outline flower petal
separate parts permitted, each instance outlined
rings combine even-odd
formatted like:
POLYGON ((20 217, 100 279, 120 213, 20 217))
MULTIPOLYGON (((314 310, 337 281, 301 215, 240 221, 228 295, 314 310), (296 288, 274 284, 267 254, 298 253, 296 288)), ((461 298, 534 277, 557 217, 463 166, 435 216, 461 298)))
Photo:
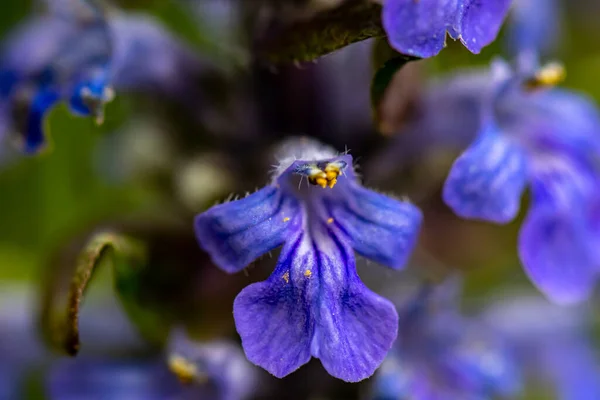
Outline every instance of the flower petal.
POLYGON ((32 154, 41 150, 46 142, 46 138, 43 126, 46 115, 59 99, 59 94, 55 91, 48 89, 37 92, 30 106, 26 120, 26 126, 17 128, 24 136, 23 150, 25 153, 32 154))
POLYGON ((214 263, 225 271, 231 273, 238 272, 258 257, 280 246, 291 232, 300 228, 302 219, 296 202, 293 197, 283 195, 276 186, 270 185, 250 195, 245 198, 216 206, 197 216, 195 220, 195 229, 198 240, 202 248, 210 254, 214 263))
POLYGON ((478 138, 455 162, 444 185, 443 194, 444 201, 455 213, 464 218, 479 219, 499 223, 507 223, 515 217, 519 209, 521 195, 526 183, 526 162, 521 150, 491 127, 487 127, 478 138))
POLYGON ((401 53, 424 58, 436 55, 445 47, 446 31, 455 19, 456 9, 455 2, 451 0, 388 0, 384 2, 382 18, 383 25, 391 45, 401 53))
POLYGON ((275 271, 267 281, 251 285, 242 291, 234 303, 234 316, 244 349, 249 360, 264 368, 277 377, 282 377, 294 371, 309 360, 311 355, 320 358, 326 370, 333 376, 349 382, 356 382, 371 376, 383 360, 397 335, 398 317, 392 304, 368 290, 361 282, 355 270, 354 258, 350 248, 337 240, 336 236, 312 238, 303 233, 286 243, 275 271))
POLYGON ((111 19, 110 26, 113 33, 114 45, 114 53, 112 63, 114 84, 117 89, 136 90, 159 90, 169 94, 190 96, 190 81, 196 78, 195 74, 199 71, 205 70, 208 64, 208 60, 202 60, 189 48, 185 46, 173 36, 155 19, 143 14, 130 14, 126 16, 118 16, 111 19))
POLYGON ((25 22, 10 33, 6 39, 1 58, 1 68, 4 73, 20 79, 27 78, 41 71, 50 63, 52 59, 59 51, 63 43, 75 34, 76 28, 66 21, 53 18, 36 18, 25 22))
POLYGON ((303 271, 293 267, 304 262, 306 268, 313 267, 315 260, 307 257, 299 257, 298 253, 304 236, 300 234, 286 243, 282 250, 277 267, 268 280, 250 285, 240 292, 234 302, 234 317, 237 330, 241 337, 244 350, 249 360, 279 378, 288 375, 309 361, 311 357, 311 343, 315 327, 313 311, 310 303, 309 292, 314 289, 314 279, 310 280, 303 276, 303 271))
MULTIPOLYGON (((333 376, 348 382, 358 382, 371 376, 383 361, 397 336, 398 324, 398 316, 392 303, 372 292, 362 284, 352 265, 344 276, 344 281, 340 281, 340 277, 327 272, 336 267, 330 263, 334 260, 321 255, 322 281, 320 305, 318 311, 319 319, 316 326, 315 341, 313 355, 320 358, 326 370, 333 376)), ((354 259, 347 260, 354 265, 354 259)))
POLYGON ((557 0, 517 0, 511 10, 511 19, 508 25, 508 40, 513 55, 518 55, 523 53, 536 54, 547 54, 551 52, 556 45, 561 32, 561 11, 557 0))
POLYGON ((352 183, 349 187, 349 194, 342 199, 336 198, 336 202, 326 202, 328 215, 332 215, 334 225, 342 230, 351 240, 353 248, 360 254, 379 263, 395 268, 403 267, 416 243, 422 220, 422 213, 417 207, 407 202, 403 202, 373 191, 366 189, 359 185, 352 183))
POLYGON ((565 400, 594 400, 600 397, 600 382, 598 378, 600 371, 598 360, 595 356, 594 346, 583 337, 574 336, 572 337, 550 342, 548 348, 541 352, 543 366, 539 366, 547 374, 548 381, 554 383, 559 398, 565 400))
POLYGON ((579 302, 587 298, 590 294, 594 285, 597 272, 593 248, 590 242, 590 235, 585 222, 575 210, 571 212, 565 209, 538 205, 532 208, 523 224, 519 237, 519 253, 526 272, 535 285, 553 302, 564 304, 579 302))
POLYGON ((508 13, 511 4, 511 0, 463 0, 460 9, 460 27, 459 31, 461 40, 465 46, 473 53, 479 53, 482 49, 493 41, 497 36, 501 26, 508 13))

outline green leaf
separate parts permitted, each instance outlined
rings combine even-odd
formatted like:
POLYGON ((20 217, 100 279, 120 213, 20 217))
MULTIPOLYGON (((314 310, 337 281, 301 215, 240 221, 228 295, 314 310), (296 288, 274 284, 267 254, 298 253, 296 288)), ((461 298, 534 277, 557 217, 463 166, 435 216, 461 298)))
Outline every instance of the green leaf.
POLYGON ((95 235, 89 240, 79 255, 74 269, 71 274, 60 271, 50 271, 52 277, 56 277, 50 283, 43 299, 41 321, 44 334, 46 338, 52 346, 71 355, 76 355, 80 348, 79 325, 79 317, 86 292, 93 277, 99 267, 107 262, 112 267, 116 276, 122 271, 135 270, 145 264, 147 260, 147 249, 142 243, 126 236, 110 232, 103 232, 95 235))

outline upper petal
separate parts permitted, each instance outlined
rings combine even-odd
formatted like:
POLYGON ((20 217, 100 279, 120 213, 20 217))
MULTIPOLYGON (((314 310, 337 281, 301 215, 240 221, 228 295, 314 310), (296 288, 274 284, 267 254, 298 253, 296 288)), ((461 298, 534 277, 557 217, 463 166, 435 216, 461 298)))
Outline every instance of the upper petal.
POLYGON ((332 224, 341 229, 343 233, 349 237, 355 251, 364 256, 379 263, 395 268, 403 267, 416 243, 422 220, 422 213, 416 206, 367 189, 357 184, 353 183, 348 186, 349 189, 345 196, 326 203, 328 214, 332 216, 332 224))
POLYGON ((76 28, 71 24, 65 21, 47 17, 45 18, 36 18, 26 22, 11 32, 3 44, 1 60, 1 68, 4 74, 8 72, 15 74, 17 78, 24 78, 29 77, 33 74, 41 72, 50 62, 62 47, 62 43, 69 39, 76 32, 76 28))
POLYGON ((519 253, 526 272, 534 284, 552 301, 563 304, 579 302, 587 298, 591 294, 597 274, 596 261, 593 250, 594 244, 587 228, 586 223, 576 209, 571 211, 561 208, 539 205, 531 209, 521 229, 519 237, 519 253))
POLYGON ((445 47, 446 31, 452 24, 455 18, 456 10, 456 0, 388 0, 384 2, 382 18, 383 25, 391 45, 401 53, 424 58, 436 55, 445 47))
POLYGON ((537 54, 548 54, 555 46, 560 35, 561 27, 560 19, 561 11, 557 0, 516 0, 511 11, 510 21, 508 24, 508 32, 509 42, 513 55, 518 55, 522 53, 537 54))
POLYGON ((512 0, 462 0, 458 12, 460 38, 464 45, 473 53, 479 53, 482 49, 493 41, 497 36, 501 26, 509 11, 512 0))
POLYGON ((270 185, 244 198, 215 206, 196 217, 195 222, 196 235, 200 244, 211 256, 216 265, 225 271, 232 273, 241 270, 258 257, 280 246, 285 241, 287 236, 301 226, 302 218, 297 202, 293 197, 283 195, 276 185, 270 185))
POLYGON ((499 223, 505 223, 511 221, 516 215, 519 209, 521 195, 527 181, 526 160, 520 148, 491 127, 486 127, 479 137, 455 162, 452 167, 443 189, 443 198, 447 205, 458 215, 465 218, 479 219, 499 223))

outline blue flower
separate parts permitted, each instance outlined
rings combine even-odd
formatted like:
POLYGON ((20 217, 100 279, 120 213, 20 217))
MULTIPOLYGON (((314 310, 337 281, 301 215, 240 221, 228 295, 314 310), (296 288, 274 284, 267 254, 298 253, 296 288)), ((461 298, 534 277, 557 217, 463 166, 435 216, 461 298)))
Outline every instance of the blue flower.
POLYGON ((590 315, 585 310, 553 306, 539 297, 517 295, 507 298, 492 305, 486 312, 485 319, 493 329, 503 335, 510 342, 512 351, 522 368, 536 380, 553 386, 560 400, 592 400, 600 397, 600 362, 591 339, 585 332, 591 327, 590 315))
POLYGON ((248 359, 278 377, 286 376, 310 360, 311 356, 317 357, 332 376, 351 382, 359 381, 373 374, 394 341, 397 331, 397 315, 392 304, 366 288, 357 275, 353 250, 370 259, 396 269, 402 267, 415 243, 422 218, 420 212, 415 206, 363 188, 357 182, 350 154, 339 154, 305 138, 289 142, 284 146, 272 182, 262 189, 242 199, 216 206, 196 217, 195 227, 199 243, 211 256, 216 265, 230 273, 238 272, 258 257, 283 245, 277 265, 268 280, 248 286, 237 297, 234 303, 234 318, 248 359))
POLYGON ((545 56, 552 52, 555 49, 561 35, 561 6, 559 0, 515 0, 514 5, 511 11, 510 22, 507 26, 507 35, 509 48, 514 56, 523 57, 538 57, 540 53, 545 56))
POLYGON ((77 399, 157 399, 244 400, 255 390, 256 376, 252 366, 246 361, 240 348, 232 343, 221 341, 206 342, 201 344, 190 341, 181 331, 175 331, 171 340, 165 358, 154 355, 130 357, 85 356, 74 359, 60 359, 52 365, 46 379, 46 385, 50 399, 62 400, 77 399))
POLYGON ((4 136, 7 130, 17 131, 22 137, 24 153, 35 153, 42 149, 46 142, 43 125, 47 114, 58 102, 66 102, 74 115, 94 117, 97 123, 102 123, 104 116, 104 106, 114 98, 114 87, 120 90, 159 90, 168 94, 182 94, 190 72, 198 67, 199 62, 190 50, 181 45, 152 19, 142 15, 116 14, 109 17, 92 1, 77 0, 66 2, 50 1, 53 14, 36 18, 19 27, 7 40, 0 59, 0 136, 4 136))
POLYGON ((454 39, 459 39, 472 53, 478 53, 495 39, 510 7, 511 0, 410 0, 387 0, 384 2, 382 19, 384 28, 391 46, 401 53, 424 58, 435 56, 445 47, 447 33, 454 39))
POLYGON ((256 368, 247 361, 239 345, 225 340, 215 340, 204 342, 192 342, 183 331, 174 330, 169 341, 168 352, 168 364, 171 371, 184 383, 195 383, 203 388, 206 393, 203 398, 225 400, 242 400, 257 394, 259 380, 256 368), (209 391, 212 395, 208 396, 209 391))
POLYGON ((447 283, 437 288, 425 287, 412 298, 407 300, 399 307, 400 323, 398 338, 393 348, 375 376, 371 396, 371 400, 391 400, 408 398, 416 400, 442 399, 447 400, 481 400, 494 398, 499 395, 504 396, 514 396, 520 388, 520 372, 512 358, 509 345, 502 336, 497 334, 479 319, 464 316, 459 313, 457 300, 447 295, 455 291, 448 291, 447 283))
POLYGON ((598 216, 600 193, 598 184, 600 180, 596 160, 600 152, 600 116, 592 103, 583 96, 569 91, 548 88, 560 78, 563 70, 554 63, 531 73, 528 67, 514 72, 504 63, 498 60, 495 64, 487 84, 482 89, 481 105, 475 117, 481 124, 477 138, 455 162, 445 183, 443 195, 445 201, 460 217, 503 223, 513 220, 519 211, 522 192, 528 185, 532 196, 530 209, 521 229, 519 240, 519 254, 526 271, 536 286, 555 302, 565 303, 580 301, 588 296, 594 285, 600 260, 598 250, 599 231, 598 216))
POLYGON ((7 399, 20 398, 25 381, 24 377, 27 371, 40 366, 47 356, 34 330, 35 322, 33 311, 34 307, 34 301, 33 290, 24 286, 4 283, 0 287, 0 399, 7 399))

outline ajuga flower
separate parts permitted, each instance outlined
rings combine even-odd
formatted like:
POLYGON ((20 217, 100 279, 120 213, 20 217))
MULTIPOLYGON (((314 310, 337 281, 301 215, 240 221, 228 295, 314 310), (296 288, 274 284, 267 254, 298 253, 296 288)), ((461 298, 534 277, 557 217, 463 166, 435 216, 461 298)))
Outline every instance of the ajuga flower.
POLYGON ((170 341, 166 355, 162 357, 154 355, 129 357, 101 356, 81 356, 76 359, 62 359, 52 364, 46 380, 49 398, 58 400, 81 399, 157 399, 244 400, 254 391, 255 373, 252 366, 245 360, 240 347, 226 341, 211 341, 203 343, 196 343, 190 340, 182 332, 175 330, 170 341))
POLYGON ((215 206, 196 217, 195 228, 199 242, 220 268, 231 273, 241 270, 258 257, 283 245, 277 265, 268 280, 250 285, 239 294, 234 303, 234 317, 247 358, 279 378, 285 376, 309 361, 312 356, 319 358, 327 371, 333 376, 348 381, 359 381, 371 375, 379 365, 395 339, 397 331, 397 315, 392 304, 366 288, 357 275, 353 250, 367 258, 394 268, 402 268, 415 242, 422 215, 415 206, 369 190, 358 184, 350 154, 339 154, 310 140, 297 139, 283 146, 272 181, 264 188, 242 199, 215 206))
POLYGON ((518 362, 528 375, 539 381, 553 386, 559 400, 592 400, 600 397, 600 362, 592 341, 586 331, 591 328, 592 322, 588 312, 580 308, 574 309, 554 306, 540 297, 517 295, 494 303, 485 313, 486 320, 493 329, 507 339, 518 362))
POLYGON ((520 375, 506 342, 480 319, 461 315, 458 309, 457 299, 448 296, 454 293, 446 282, 440 287, 434 288, 427 286, 399 307, 400 323, 397 341, 375 376, 370 399, 379 400, 411 399, 418 400, 482 400, 496 398, 495 396, 514 396, 520 388, 520 375))
MULTIPOLYGON (((169 341, 168 352, 168 365, 171 371, 185 384, 197 385, 203 388, 204 398, 208 399, 229 400, 242 400, 257 394, 258 370, 246 360, 242 351, 238 344, 224 340, 215 340, 203 342, 195 342, 189 339, 182 331, 174 330, 169 341)), ((196 393, 200 393, 197 388, 196 393)))
POLYGON ((395 49, 402 53, 424 58, 431 57, 439 53, 445 46, 447 33, 454 39, 459 39, 472 53, 478 53, 495 39, 510 7, 511 0, 411 0, 385 0, 383 8, 383 24, 390 43, 395 49))
POLYGON ((22 136, 23 150, 27 153, 34 153, 43 148, 45 141, 43 125, 45 117, 51 108, 60 102, 65 101, 74 115, 91 116, 99 123, 103 121, 105 104, 114 98, 114 89, 157 89, 170 93, 182 91, 182 82, 191 70, 198 65, 191 52, 184 48, 152 19, 146 16, 110 13, 93 1, 76 0, 70 1, 48 0, 52 12, 47 16, 34 19, 17 28, 6 41, 0 59, 0 131, 15 130, 22 136))
POLYGON ((526 186, 530 186, 532 197, 530 210, 522 227, 519 239, 519 253, 524 266, 531 279, 547 296, 558 302, 572 302, 587 297, 593 286, 600 260, 597 248, 599 236, 597 221, 598 214, 599 180, 596 159, 600 153, 600 117, 591 102, 582 96, 566 90, 548 89, 562 74, 560 66, 552 64, 531 73, 526 70, 512 71, 507 64, 499 61, 494 64, 487 88, 481 90, 490 94, 488 98, 483 98, 480 112, 481 124, 477 139, 454 163, 444 187, 443 196, 446 202, 459 216, 501 223, 510 222, 518 213, 521 194, 526 186))

